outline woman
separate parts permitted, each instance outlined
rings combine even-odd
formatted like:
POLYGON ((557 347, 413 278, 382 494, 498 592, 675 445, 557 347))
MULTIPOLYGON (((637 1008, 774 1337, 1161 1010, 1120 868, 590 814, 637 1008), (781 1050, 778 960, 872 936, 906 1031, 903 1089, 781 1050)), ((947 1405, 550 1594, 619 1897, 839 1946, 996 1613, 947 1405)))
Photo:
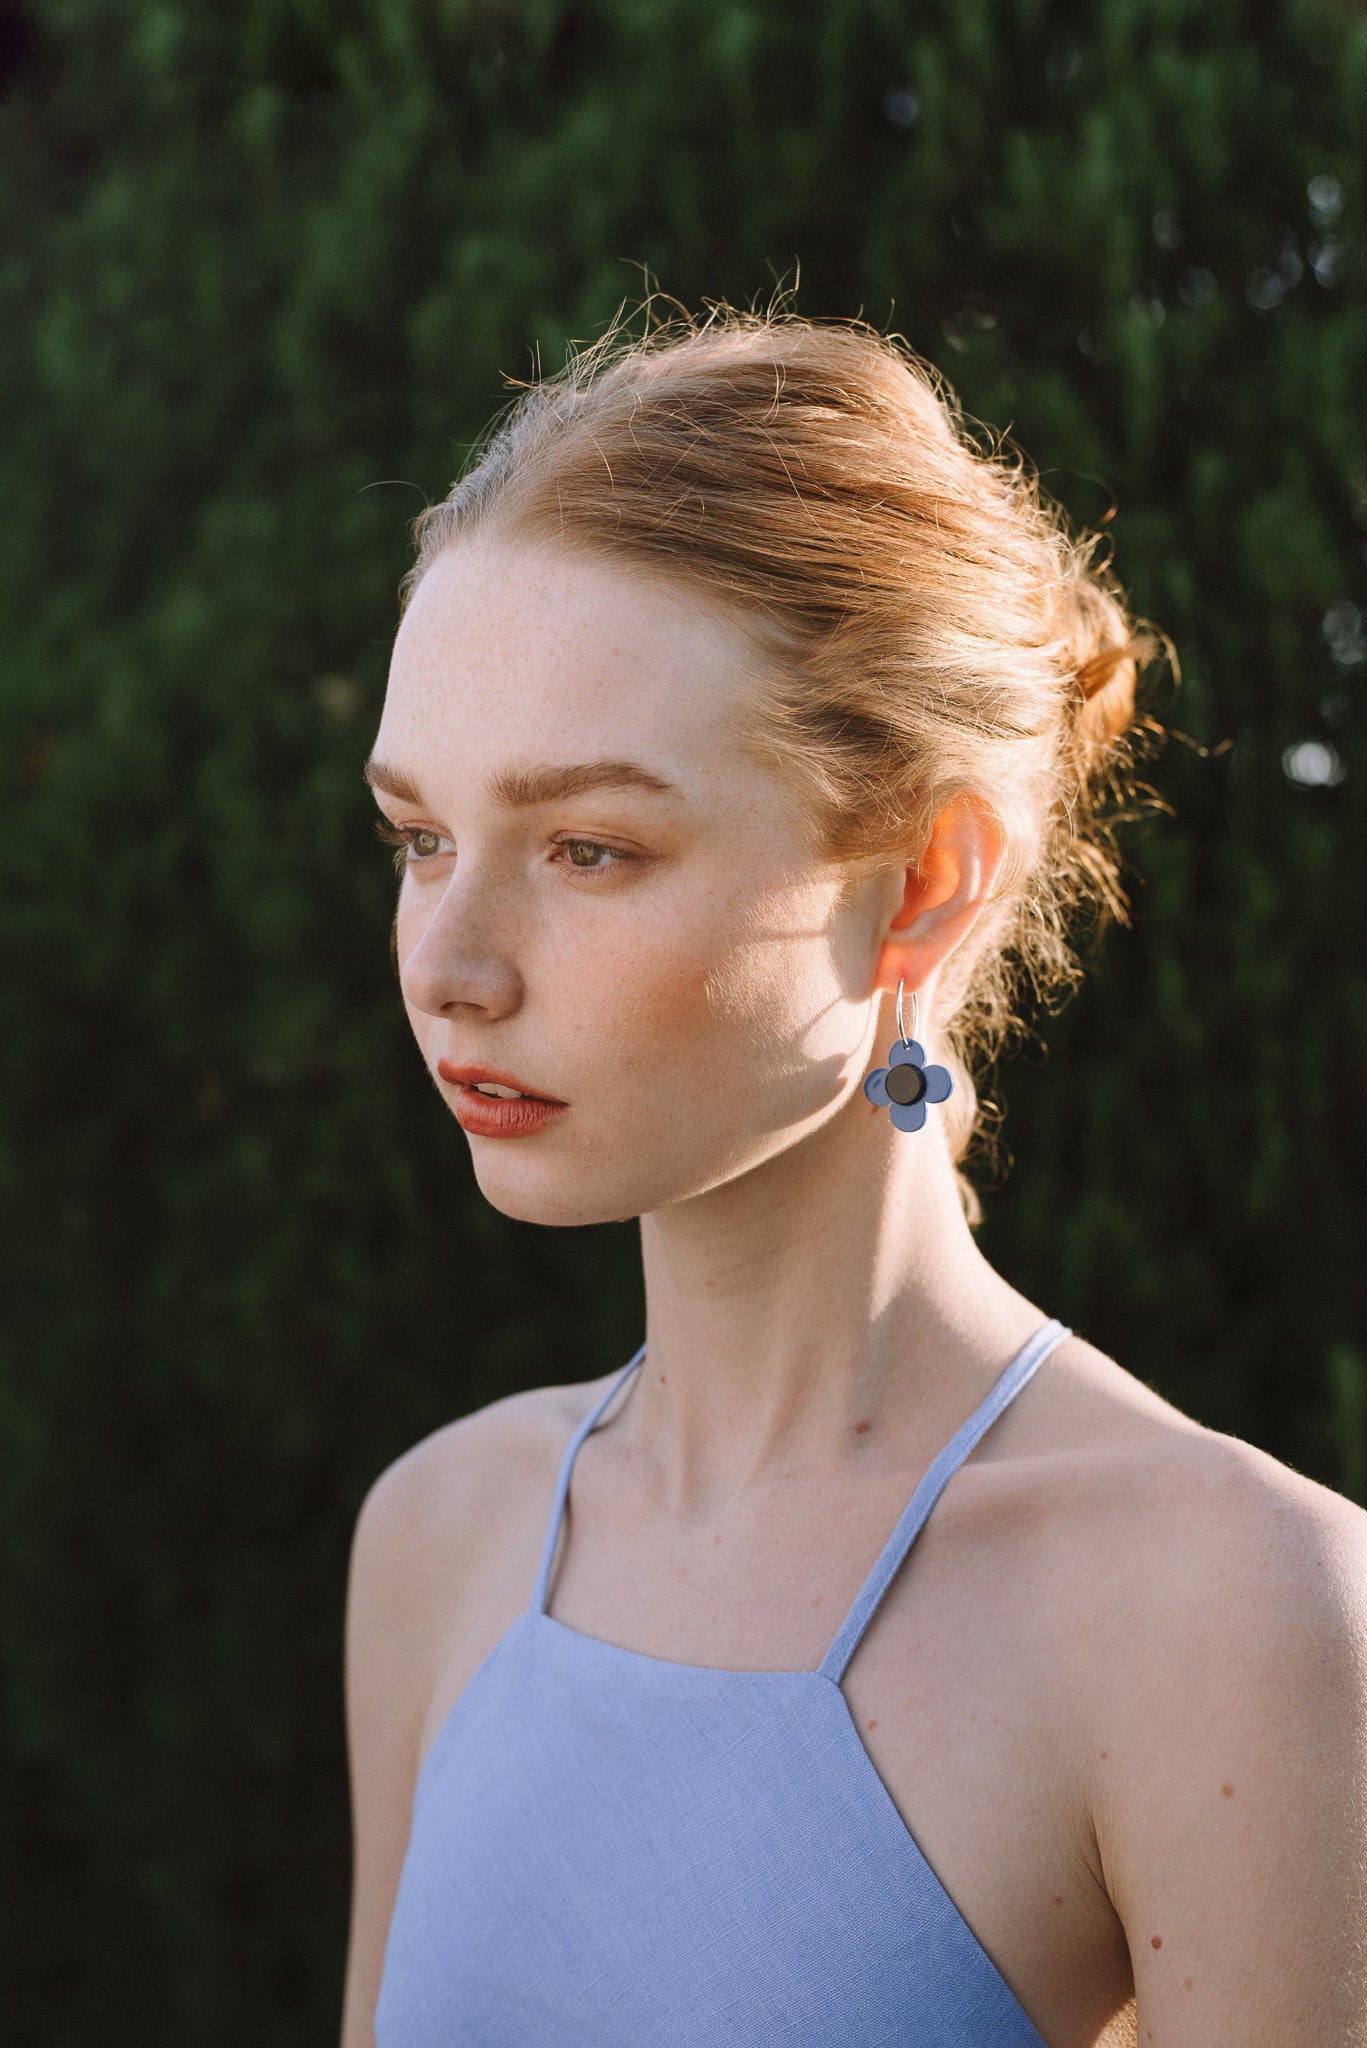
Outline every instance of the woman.
POLYGON ((1070 977, 1066 919, 1121 902, 1099 799, 1126 785, 1140 656, 1119 595, 1008 464, 971 444, 925 368, 867 328, 726 314, 597 350, 525 397, 448 500, 425 515, 369 776, 402 869, 395 946, 406 1011, 438 1092, 468 1134, 480 1190, 504 1214, 555 1226, 639 1216, 648 1308, 642 1352, 602 1380, 503 1399, 421 1443, 378 1481, 357 1527, 347 1630, 357 1860, 345 2048, 596 2048, 793 2042, 807 2048, 1070 2048, 1135 2040, 1197 2048, 1344 2048, 1367 2039, 1363 1514, 1254 1450, 1200 1428, 1015 1291, 978 1253, 961 1160, 978 1116, 968 1063, 999 1044, 1022 983, 1047 991, 1070 977))

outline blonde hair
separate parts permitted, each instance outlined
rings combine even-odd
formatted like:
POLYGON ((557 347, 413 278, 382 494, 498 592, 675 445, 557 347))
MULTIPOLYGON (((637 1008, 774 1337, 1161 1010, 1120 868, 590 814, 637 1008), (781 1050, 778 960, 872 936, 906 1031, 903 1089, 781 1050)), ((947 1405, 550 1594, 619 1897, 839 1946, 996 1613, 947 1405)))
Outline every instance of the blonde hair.
MULTIPOLYGON (((991 903, 942 974, 937 1020, 956 1079, 944 1125, 956 1164, 993 1122, 980 1106, 971 1074, 999 1055, 1027 992, 1046 1002, 1071 988, 1082 972, 1068 935, 1079 921, 1127 917, 1114 825, 1146 790, 1133 777, 1141 738, 1160 729, 1135 713, 1136 675, 1155 643, 1135 630, 1094 536, 1073 538, 1016 457, 974 439, 943 379, 900 341, 863 325, 720 307, 631 330, 621 322, 556 375, 526 386, 449 496, 414 522, 418 554, 402 588, 405 604, 435 556, 475 528, 632 560, 696 589, 743 620, 770 656, 747 710, 747 738, 786 768, 806 799, 820 854, 859 873, 920 857, 942 805, 967 792, 986 802, 1003 824, 1008 852, 991 903)), ((980 1217, 976 1193, 959 1172, 969 1219, 980 1217)))

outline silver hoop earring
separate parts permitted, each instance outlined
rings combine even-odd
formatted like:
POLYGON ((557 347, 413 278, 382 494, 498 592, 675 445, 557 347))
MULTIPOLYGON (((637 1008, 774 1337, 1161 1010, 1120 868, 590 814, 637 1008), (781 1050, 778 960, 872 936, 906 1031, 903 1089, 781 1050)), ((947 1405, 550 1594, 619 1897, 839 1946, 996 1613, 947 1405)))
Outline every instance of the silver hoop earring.
POLYGON ((874 1070, 864 1082, 864 1093, 871 1103, 889 1110, 891 1123, 900 1131, 911 1132, 920 1129, 927 1120, 927 1104, 944 1102, 954 1090, 952 1076, 944 1066, 926 1064, 925 1048, 917 1041, 918 1007, 916 991, 912 992, 913 1017, 911 1037, 906 1036, 903 1014, 903 981, 899 980, 896 999, 898 1039, 887 1055, 887 1065, 874 1070))

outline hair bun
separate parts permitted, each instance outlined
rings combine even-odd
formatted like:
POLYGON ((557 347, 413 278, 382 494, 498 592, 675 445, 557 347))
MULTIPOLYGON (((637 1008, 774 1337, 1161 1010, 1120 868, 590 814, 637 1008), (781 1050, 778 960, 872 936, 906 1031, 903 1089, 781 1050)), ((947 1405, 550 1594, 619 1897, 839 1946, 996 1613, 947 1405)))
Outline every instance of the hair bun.
POLYGON ((1062 594, 1063 664, 1072 702, 1072 734, 1080 779, 1087 783, 1103 767, 1108 756, 1124 742, 1135 726, 1137 670, 1156 651, 1149 637, 1134 631, 1105 569, 1094 569, 1091 560, 1097 540, 1079 547, 1070 564, 1062 594))

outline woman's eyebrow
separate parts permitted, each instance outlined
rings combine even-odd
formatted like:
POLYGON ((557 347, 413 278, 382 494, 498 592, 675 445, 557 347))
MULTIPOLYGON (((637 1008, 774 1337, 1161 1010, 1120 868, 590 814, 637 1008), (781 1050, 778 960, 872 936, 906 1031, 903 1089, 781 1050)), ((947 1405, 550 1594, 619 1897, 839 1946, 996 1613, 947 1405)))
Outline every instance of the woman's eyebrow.
MULTIPOLYGON (((574 797, 596 789, 637 788, 653 793, 683 795, 678 787, 634 761, 612 759, 570 764, 549 764, 503 769, 490 779, 487 790, 492 801, 504 808, 524 808, 574 797)), ((402 801, 420 805, 424 798, 414 778, 401 768, 371 757, 366 762, 362 774, 372 789, 382 791, 402 801)))
POLYGON ((488 788, 491 800, 507 808, 522 808, 578 796, 595 789, 638 788, 654 793, 683 794, 676 786, 631 760, 603 760, 565 765, 545 765, 503 770, 491 778, 488 788))
POLYGON ((382 792, 399 800, 421 806, 422 797, 415 781, 405 771, 379 760, 372 755, 366 761, 362 771, 364 779, 372 790, 382 792))

